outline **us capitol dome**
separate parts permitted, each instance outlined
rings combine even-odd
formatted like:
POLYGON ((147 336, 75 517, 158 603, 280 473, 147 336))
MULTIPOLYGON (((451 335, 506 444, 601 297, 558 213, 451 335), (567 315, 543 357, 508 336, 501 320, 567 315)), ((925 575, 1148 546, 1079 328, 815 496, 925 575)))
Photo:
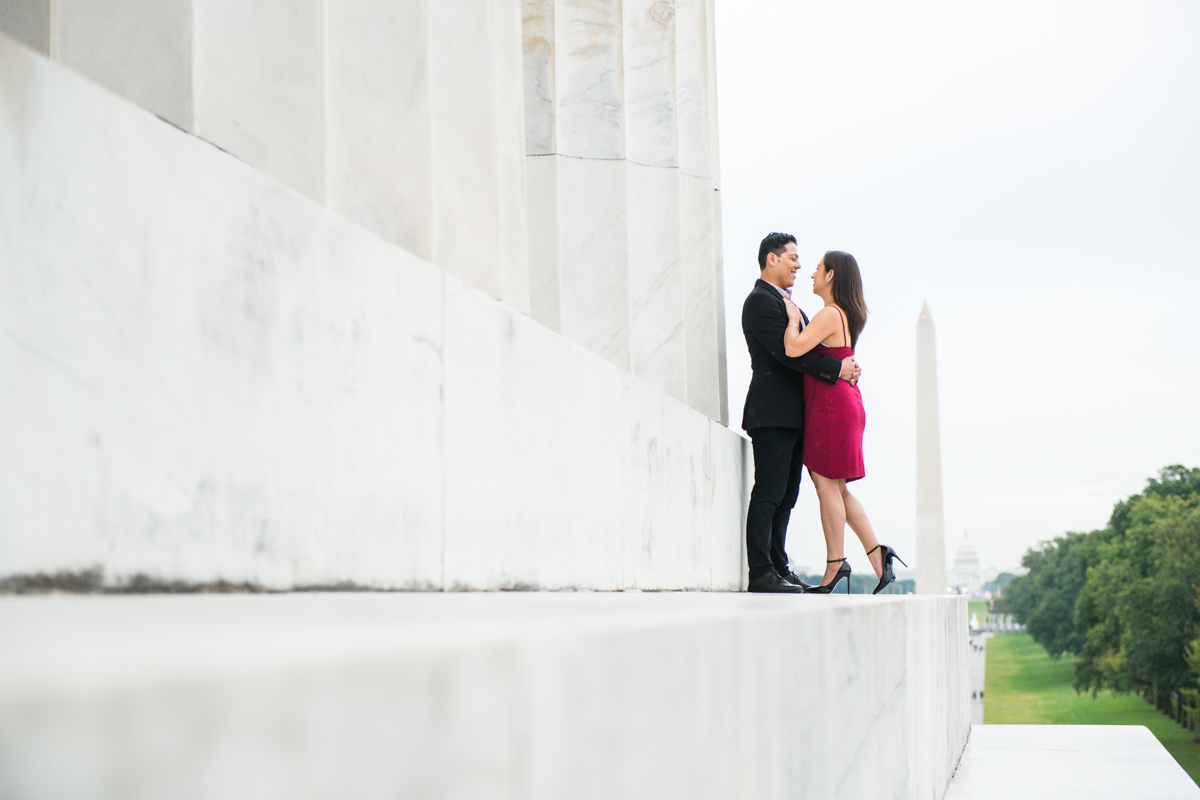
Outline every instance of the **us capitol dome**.
POLYGON ((981 594, 983 582, 983 578, 977 553, 973 544, 968 541, 965 530, 963 539, 956 549, 951 585, 961 593, 976 595, 981 594))

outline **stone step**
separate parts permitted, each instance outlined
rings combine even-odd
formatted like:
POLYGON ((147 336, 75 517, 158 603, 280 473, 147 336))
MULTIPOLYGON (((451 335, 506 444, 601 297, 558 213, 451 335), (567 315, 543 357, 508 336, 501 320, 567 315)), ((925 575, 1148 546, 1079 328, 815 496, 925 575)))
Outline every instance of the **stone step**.
POLYGON ((1060 800, 1065 797, 1092 800, 1200 800, 1200 788, 1146 727, 1126 725, 972 725, 969 739, 944 800, 1060 800))
POLYGON ((313 593, 269 595, 3 597, 0 609, 0 796, 16 798, 289 798, 604 798, 884 798, 941 799, 969 728, 965 599, 958 598, 769 596, 710 593, 313 593))

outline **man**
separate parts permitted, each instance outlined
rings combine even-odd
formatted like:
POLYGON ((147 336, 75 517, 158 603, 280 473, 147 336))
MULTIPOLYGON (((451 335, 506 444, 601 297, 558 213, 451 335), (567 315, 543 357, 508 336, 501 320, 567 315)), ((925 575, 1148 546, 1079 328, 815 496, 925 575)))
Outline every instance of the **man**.
MULTIPOLYGON (((784 233, 771 233, 761 242, 759 254, 760 276, 743 306, 742 325, 751 358, 752 378, 745 402, 742 425, 752 439, 755 479, 749 504, 746 527, 749 592, 801 593, 807 586, 789 569, 785 543, 788 521, 798 495, 802 472, 804 413, 803 374, 807 374, 833 385, 839 378, 856 383, 860 370, 853 358, 839 360, 812 352, 793 358, 784 353, 784 336, 789 323, 784 298, 789 297, 799 265, 795 236, 784 233)), ((801 328, 808 323, 808 317, 801 312, 801 328)))

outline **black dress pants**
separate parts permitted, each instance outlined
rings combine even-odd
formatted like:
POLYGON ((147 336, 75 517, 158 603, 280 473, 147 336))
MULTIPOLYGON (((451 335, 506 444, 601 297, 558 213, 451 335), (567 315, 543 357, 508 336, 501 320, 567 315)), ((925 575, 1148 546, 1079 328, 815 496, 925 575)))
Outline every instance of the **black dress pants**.
POLYGON ((802 430, 789 428, 757 428, 747 431, 752 441, 755 477, 748 509, 746 529, 748 572, 751 580, 774 570, 781 574, 788 572, 788 557, 785 549, 786 533, 790 514, 797 500, 802 473, 802 430))

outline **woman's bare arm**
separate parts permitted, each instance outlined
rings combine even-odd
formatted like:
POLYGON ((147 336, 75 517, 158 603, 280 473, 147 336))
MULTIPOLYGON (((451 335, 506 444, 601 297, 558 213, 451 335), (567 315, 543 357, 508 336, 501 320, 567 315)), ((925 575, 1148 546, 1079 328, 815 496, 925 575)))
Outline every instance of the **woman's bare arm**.
POLYGON ((823 309, 814 316, 809 324, 801 331, 798 325, 800 318, 799 310, 789 299, 784 302, 788 306, 789 324, 785 331, 784 342, 786 355, 793 357, 799 356, 811 350, 838 329, 840 321, 835 311, 823 309))

